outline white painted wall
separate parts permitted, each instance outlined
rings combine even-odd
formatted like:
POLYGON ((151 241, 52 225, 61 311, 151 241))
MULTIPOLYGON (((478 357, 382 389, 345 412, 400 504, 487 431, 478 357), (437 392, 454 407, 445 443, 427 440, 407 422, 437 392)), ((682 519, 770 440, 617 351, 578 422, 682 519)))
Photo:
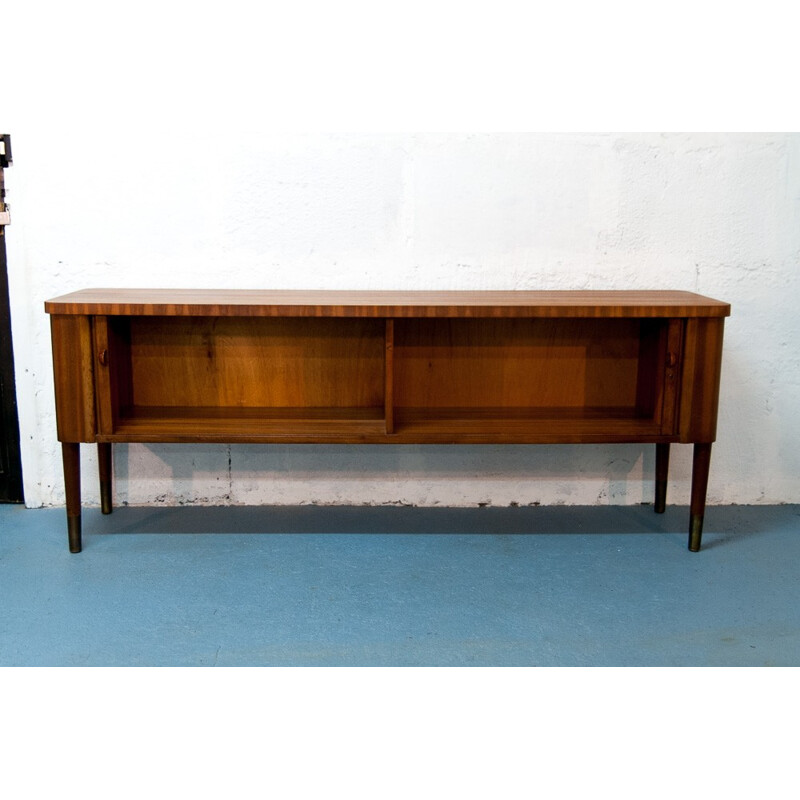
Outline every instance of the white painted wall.
MULTIPOLYGON (((710 502, 800 501, 797 324, 800 229, 800 138, 796 135, 411 134, 416 130, 793 129, 772 112, 791 108, 793 28, 729 15, 721 38, 716 10, 659 16, 652 26, 626 8, 586 6, 577 25, 572 5, 537 8, 534 27, 519 5, 407 2, 402 5, 304 0, 289 4, 152 0, 109 5, 98 0, 13 0, 2 7, 0 129, 13 135, 15 164, 6 172, 13 222, 7 233, 26 502, 32 506, 63 503, 60 456, 55 436, 46 298, 86 286, 198 286, 362 288, 672 288, 696 290, 733 303, 727 329, 718 443, 712 461, 710 502), (406 131, 393 135, 289 134, 293 131, 406 131), (756 124, 728 111, 751 108, 756 124), (757 54, 759 23, 769 47, 757 54), (741 59, 742 40, 753 58, 741 59)), ((651 499, 652 447, 209 447, 116 447, 117 502, 176 502, 634 503, 651 499)), ((688 500, 690 447, 673 447, 671 501, 688 500)), ((97 503, 95 455, 85 446, 84 498, 97 503)))
MULTIPOLYGON (((732 303, 726 334, 718 440, 712 460, 709 503, 800 502, 800 367, 797 314, 800 303, 800 135, 700 134, 223 134, 130 133, 120 124, 97 135, 28 127, 12 132, 15 163, 6 173, 13 223, 7 233, 26 501, 29 506, 63 504, 64 498, 55 427, 46 298, 90 286, 378 289, 686 289, 732 303)), ((404 503, 424 505, 641 503, 652 499, 653 448, 637 446, 482 447, 226 446, 115 446, 117 503, 404 503)), ((688 502, 691 447, 673 446, 670 501, 688 502)), ((93 447, 84 447, 84 498, 98 503, 93 447)))

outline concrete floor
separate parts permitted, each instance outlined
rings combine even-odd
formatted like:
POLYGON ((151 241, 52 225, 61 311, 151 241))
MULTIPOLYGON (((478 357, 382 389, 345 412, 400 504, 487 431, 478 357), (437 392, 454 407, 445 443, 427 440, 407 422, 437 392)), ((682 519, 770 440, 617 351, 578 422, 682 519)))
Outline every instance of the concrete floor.
POLYGON ((673 508, 657 516, 649 506, 449 509, 309 507, 121 508, 106 518, 96 509, 84 510, 84 552, 69 555, 63 509, 32 510, 0 505, 0 665, 7 666, 379 666, 383 665, 458 666, 800 666, 800 506, 709 507, 701 553, 686 550, 687 508, 673 508))

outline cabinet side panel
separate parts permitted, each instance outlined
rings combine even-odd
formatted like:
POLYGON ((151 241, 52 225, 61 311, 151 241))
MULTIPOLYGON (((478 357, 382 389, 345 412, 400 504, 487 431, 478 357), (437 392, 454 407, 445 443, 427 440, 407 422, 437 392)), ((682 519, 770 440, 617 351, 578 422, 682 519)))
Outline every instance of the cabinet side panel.
POLYGON ((90 317, 84 316, 51 315, 51 329, 58 440, 64 442, 94 442, 96 433, 92 350, 90 317))
POLYGON ((716 437, 716 431, 721 368, 724 318, 696 318, 687 320, 684 345, 683 372, 681 382, 680 417, 679 430, 681 442, 713 442, 716 437))

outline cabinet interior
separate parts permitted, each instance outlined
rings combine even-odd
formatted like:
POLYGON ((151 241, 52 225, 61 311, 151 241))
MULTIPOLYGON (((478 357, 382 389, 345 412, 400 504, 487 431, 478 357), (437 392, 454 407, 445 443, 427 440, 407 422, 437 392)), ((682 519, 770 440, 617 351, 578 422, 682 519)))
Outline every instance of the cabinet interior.
POLYGON ((112 436, 153 435, 177 438, 199 433, 239 440, 306 436, 364 440, 391 434, 399 440, 444 441, 449 437, 559 438, 560 425, 574 437, 619 431, 621 435, 658 435, 664 399, 668 319, 591 319, 395 318, 110 316, 108 322, 108 363, 112 402, 112 436))

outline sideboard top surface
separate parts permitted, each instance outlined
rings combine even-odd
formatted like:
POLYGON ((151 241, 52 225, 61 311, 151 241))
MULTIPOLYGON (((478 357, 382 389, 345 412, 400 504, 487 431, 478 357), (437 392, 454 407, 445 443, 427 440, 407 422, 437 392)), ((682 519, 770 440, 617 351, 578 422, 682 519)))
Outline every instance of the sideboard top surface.
POLYGON ((459 317, 536 318, 578 317, 593 318, 616 317, 724 317, 730 314, 729 304, 693 293, 682 291, 371 291, 171 289, 96 289, 78 291, 45 301, 46 313, 68 315, 177 316, 332 317, 459 317))

